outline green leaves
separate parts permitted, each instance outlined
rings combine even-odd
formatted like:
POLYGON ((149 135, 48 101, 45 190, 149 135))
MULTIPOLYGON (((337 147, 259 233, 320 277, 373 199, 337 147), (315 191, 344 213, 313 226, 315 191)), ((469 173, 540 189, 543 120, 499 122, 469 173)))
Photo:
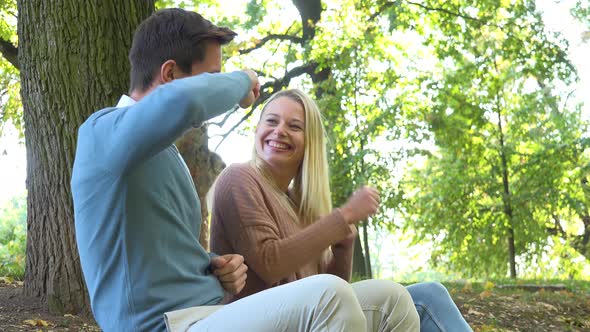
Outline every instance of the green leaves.
POLYGON ((265 5, 265 1, 259 0, 250 0, 246 7, 246 14, 248 15, 248 19, 243 25, 245 29, 251 29, 257 25, 264 17, 267 14, 265 5))
MULTIPOLYGON (((11 56, 16 60, 16 54, 6 54, 3 52, 11 52, 1 45, 0 49, 3 53, 0 56, 0 135, 2 135, 2 130, 6 122, 9 121, 18 129, 23 137, 24 133, 22 114, 22 105, 20 97, 20 90, 19 71, 5 58, 11 56)), ((18 42, 16 31, 17 14, 16 1, 12 0, 0 0, 0 43, 16 46, 18 42)))
POLYGON ((383 198, 383 210, 371 222, 392 229, 401 227, 417 241, 433 241, 436 247, 431 256, 440 268, 470 276, 505 276, 508 265, 508 235, 513 233, 515 249, 522 271, 547 252, 555 257, 557 250, 550 231, 557 216, 564 231, 559 235, 571 249, 576 238, 570 229, 578 229, 588 202, 579 181, 587 172, 588 158, 582 134, 586 129, 577 106, 564 108, 565 87, 576 79, 575 71, 567 57, 567 44, 561 37, 548 34, 533 1, 381 1, 322 1, 321 19, 313 25, 313 39, 301 40, 303 33, 298 9, 289 2, 279 4, 262 0, 250 0, 226 11, 219 1, 201 7, 212 20, 229 24, 241 34, 237 45, 226 49, 229 56, 227 68, 254 67, 266 76, 263 81, 269 94, 284 86, 299 87, 315 95, 323 112, 330 143, 331 180, 334 205, 339 206, 360 185, 369 184, 380 188, 383 198), (306 75, 289 76, 290 70, 314 63, 317 67, 306 75))
MULTIPOLYGON (((581 254, 590 257, 590 250, 581 236, 590 230, 583 222, 589 218, 590 190, 587 184, 590 161, 587 138, 587 124, 581 120, 579 106, 565 103, 569 84, 576 80, 576 72, 567 57, 567 44, 561 37, 548 34, 533 1, 443 1, 323 0, 320 20, 311 25, 315 33, 304 36, 300 10, 291 1, 279 2, 264 0, 232 1, 158 1, 156 8, 179 6, 196 10, 216 24, 229 26, 239 34, 235 42, 225 47, 225 70, 253 67, 262 75, 263 97, 286 87, 299 87, 316 96, 323 113, 329 141, 333 203, 338 207, 359 185, 368 184, 378 187, 382 194, 383 210, 370 222, 389 229, 402 228, 416 241, 432 241, 435 245, 431 257, 441 270, 460 272, 465 276, 505 276, 509 259, 507 235, 513 232, 521 273, 529 265, 536 264, 548 271, 550 264, 539 265, 540 257, 550 256, 563 262, 569 273, 577 274, 588 263, 579 263, 581 254)), ((0 125, 9 120, 22 130, 22 109, 20 101, 18 71, 2 58, 0 62, 0 125)), ((14 1, 0 1, 0 38, 17 44, 15 25, 16 7, 14 1)), ((578 19, 588 22, 588 6, 580 0, 573 12, 578 19)))
POLYGON ((25 259, 26 221, 26 195, 21 195, 12 199, 1 206, 0 207, 0 275, 11 277, 22 280, 24 275, 25 259))
POLYGON ((17 9, 15 0, 0 0, 0 39, 2 39, 14 43, 17 41, 16 34, 17 9))
MULTIPOLYGON (((587 1, 579 0, 578 0, 576 4, 571 10, 572 15, 576 18, 581 22, 586 24, 587 25, 589 30, 590 30, 590 5, 587 1)), ((588 30, 583 38, 586 42, 590 37, 587 37, 588 30)))
MULTIPOLYGON (((502 3, 481 1, 472 7, 467 4, 459 6, 466 14, 454 11, 445 4, 430 2, 420 7, 433 13, 425 18, 430 25, 428 38, 441 62, 432 77, 424 77, 423 82, 433 91, 432 108, 422 117, 433 134, 436 154, 428 156, 423 167, 414 169, 404 181, 405 191, 411 193, 404 203, 408 218, 406 227, 430 238, 439 246, 432 256, 445 267, 454 271, 461 271, 469 276, 505 276, 509 260, 508 242, 510 234, 514 233, 516 254, 522 262, 521 271, 536 257, 545 253, 549 237, 547 226, 553 216, 566 212, 557 208, 564 177, 578 167, 580 162, 571 149, 580 140, 583 127, 577 109, 560 109, 560 95, 551 88, 559 82, 571 82, 576 76, 565 54, 567 45, 559 40, 549 41, 539 16, 530 2, 518 1, 508 10, 502 3)), ((575 219, 562 222, 576 223, 575 219)))

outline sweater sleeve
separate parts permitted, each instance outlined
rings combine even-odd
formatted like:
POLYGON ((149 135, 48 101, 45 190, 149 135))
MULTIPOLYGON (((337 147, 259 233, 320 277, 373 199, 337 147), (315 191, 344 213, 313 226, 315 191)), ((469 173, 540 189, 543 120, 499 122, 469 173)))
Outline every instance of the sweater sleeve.
POLYGON ((290 274, 297 271, 306 264, 317 260, 329 246, 344 239, 351 230, 338 210, 308 226, 297 233, 285 238, 281 237, 277 223, 267 205, 263 194, 261 185, 257 180, 252 172, 245 167, 230 167, 219 177, 214 196, 214 216, 220 220, 212 220, 212 225, 220 223, 224 230, 226 239, 237 253, 243 255, 250 269, 257 273, 268 285, 273 285, 290 274))
POLYGON ((104 167, 112 172, 123 172, 162 150, 171 144, 187 130, 232 108, 244 97, 250 88, 251 82, 247 75, 242 72, 211 74, 206 73, 176 80, 161 85, 131 107, 115 108, 108 112, 102 112, 91 118, 81 127, 80 131, 90 131, 99 147, 95 149, 97 153, 97 160, 103 163, 104 167))

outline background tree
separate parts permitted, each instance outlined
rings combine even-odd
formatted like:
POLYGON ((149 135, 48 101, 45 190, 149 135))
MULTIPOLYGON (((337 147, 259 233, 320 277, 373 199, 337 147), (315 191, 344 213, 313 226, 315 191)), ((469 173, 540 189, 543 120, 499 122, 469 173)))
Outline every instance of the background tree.
POLYGON ((24 273, 25 250, 26 238, 26 210, 27 206, 26 199, 26 195, 20 195, 12 199, 0 206, 0 276, 6 277, 20 278, 24 273))
POLYGON ((22 132, 22 108, 20 98, 20 86, 16 42, 17 42, 16 33, 17 10, 15 0, 0 0, 0 32, 0 54, 3 54, 0 58, 0 100, 1 104, 0 115, 0 136, 5 123, 10 121, 18 129, 22 132))
MULTIPOLYGON (((307 15, 318 19, 304 29, 305 21, 277 15, 290 7, 263 1, 249 1, 246 8, 247 17, 218 10, 213 3, 209 9, 250 39, 244 40, 231 55, 230 63, 259 66, 259 72, 269 80, 264 86, 270 92, 291 82, 314 92, 324 112, 331 142, 331 163, 335 205, 339 205, 358 184, 367 182, 380 187, 387 197, 384 212, 372 221, 393 228, 402 226, 418 240, 434 240, 439 247, 432 259, 443 258, 448 268, 468 274, 503 275, 507 270, 514 278, 517 274, 517 259, 529 263, 539 258, 550 238, 550 214, 563 191, 560 186, 568 172, 563 166, 573 163, 574 153, 559 154, 564 148, 579 145, 584 126, 579 116, 580 109, 563 98, 559 85, 574 83, 575 73, 566 56, 567 44, 547 31, 533 1, 452 1, 378 1, 323 1, 319 15, 307 15), (400 186, 402 162, 417 153, 431 154, 427 162, 434 168, 430 172, 418 170, 400 186), (393 206, 405 217, 401 223, 391 220, 393 206), (435 195, 446 204, 435 204, 435 195)), ((368 276, 366 260, 355 258, 355 270, 368 276)), ((306 17, 299 4, 294 2, 302 17, 306 17)), ((231 126, 234 130, 249 113, 231 126)))
MULTIPOLYGON (((287 18, 267 13, 284 13, 294 8, 288 5, 254 0, 247 3, 244 17, 238 10, 235 15, 219 10, 214 4, 205 9, 207 16, 216 17, 215 21, 226 23, 244 36, 252 36, 236 46, 233 52, 229 52, 229 65, 236 67, 244 66, 256 68, 265 81, 262 87, 262 95, 251 111, 229 126, 222 139, 246 121, 256 108, 274 92, 288 86, 293 82, 314 94, 324 113, 329 137, 332 142, 330 150, 331 177, 334 205, 341 205, 350 194, 361 185, 368 183, 380 187, 386 197, 392 196, 386 169, 394 155, 380 153, 375 147, 377 137, 393 137, 399 133, 395 124, 395 109, 391 100, 386 93, 387 87, 395 84, 396 74, 386 68, 393 60, 390 52, 391 40, 383 35, 386 30, 376 19, 383 9, 375 2, 368 2, 365 6, 353 1, 326 2, 314 1, 292 1, 300 16, 287 18), (372 69, 374 65, 382 66, 379 71, 372 69)), ((354 273, 360 277, 370 277, 371 273, 368 240, 362 244, 357 240, 354 261, 354 273)), ((366 240, 367 221, 362 229, 366 240)))
POLYGON ((129 72, 127 53, 131 42, 132 34, 138 23, 153 11, 153 4, 149 1, 86 1, 82 7, 79 2, 70 0, 50 1, 18 0, 18 61, 17 66, 20 70, 21 94, 26 138, 28 207, 27 222, 27 256, 25 280, 25 294, 47 298, 50 310, 60 312, 75 312, 89 308, 87 295, 80 267, 75 238, 70 185, 71 171, 75 153, 77 129, 82 122, 96 110, 116 102, 120 95, 128 90, 128 76, 120 74, 129 72))
POLYGON ((566 45, 560 40, 550 40, 533 2, 517 1, 508 8, 501 2, 483 2, 458 9, 452 4, 438 4, 438 14, 429 15, 427 21, 434 29, 423 34, 434 47, 436 57, 441 60, 437 74, 428 73, 419 81, 428 88, 431 106, 422 110, 418 115, 428 126, 428 131, 432 133, 434 146, 426 156, 425 166, 414 170, 408 178, 404 190, 412 193, 404 203, 409 227, 415 229, 418 239, 427 237, 438 245, 439 250, 432 254, 435 260, 467 275, 504 276, 507 265, 510 277, 517 277, 517 256, 528 263, 540 256, 549 238, 547 228, 552 222, 564 177, 573 169, 563 166, 572 165, 573 148, 580 140, 583 129, 578 108, 553 95, 554 87, 559 83, 572 84, 575 72, 565 56, 566 45))
POLYGON ((578 0, 575 6, 571 10, 572 15, 581 22, 585 24, 587 28, 585 32, 583 32, 582 39, 584 42, 588 42, 590 39, 590 4, 586 1, 582 0, 578 0))
MULTIPOLYGON (((589 233, 587 174, 586 127, 579 117, 580 108, 568 102, 559 86, 573 82, 573 71, 565 55, 567 47, 560 39, 548 35, 532 1, 446 1, 324 0, 280 2, 266 0, 234 1, 180 1, 180 5, 198 11, 217 24, 229 26, 239 33, 236 42, 224 48, 226 69, 256 68, 262 77, 262 96, 246 114, 236 112, 193 131, 177 142, 202 198, 224 163, 207 149, 209 130, 219 130, 218 144, 231 133, 252 127, 251 116, 273 92, 294 85, 314 94, 323 110, 329 137, 334 206, 340 205, 352 191, 364 182, 381 188, 384 210, 377 216, 363 223, 364 242, 357 241, 354 269, 359 276, 370 276, 367 224, 393 229, 401 227, 417 241, 433 240, 439 249, 431 256, 448 269, 468 275, 503 275, 509 270, 516 276, 518 261, 525 265, 541 262, 542 253, 551 250, 575 274, 579 252, 587 252, 589 233)), ((77 127, 94 110, 113 104, 128 87, 127 53, 134 27, 154 10, 153 1, 95 2, 78 3, 62 0, 48 4, 40 1, 18 1, 18 37, 11 21, 16 22, 15 1, 0 0, 0 14, 5 21, 0 27, 0 97, 3 117, 20 126, 24 118, 28 165, 28 224, 26 293, 47 298, 51 308, 75 311, 87 305, 75 247, 69 185, 77 127), (19 82, 24 108, 20 106, 19 82)), ((157 7, 176 6, 176 1, 157 1, 157 7)), ((584 13, 581 1, 577 13, 584 13)))

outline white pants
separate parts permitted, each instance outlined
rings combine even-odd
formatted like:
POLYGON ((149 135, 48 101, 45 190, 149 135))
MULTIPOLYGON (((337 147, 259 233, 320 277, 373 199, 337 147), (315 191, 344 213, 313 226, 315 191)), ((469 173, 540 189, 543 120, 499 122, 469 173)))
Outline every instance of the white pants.
POLYGON ((203 307, 208 317, 195 317, 198 321, 188 328, 189 332, 213 331, 218 332, 230 331, 249 332, 274 332, 291 331, 298 332, 341 331, 360 332, 419 331, 419 318, 411 297, 404 287, 391 281, 381 280, 368 280, 351 284, 333 275, 317 275, 257 293, 225 306, 203 307))

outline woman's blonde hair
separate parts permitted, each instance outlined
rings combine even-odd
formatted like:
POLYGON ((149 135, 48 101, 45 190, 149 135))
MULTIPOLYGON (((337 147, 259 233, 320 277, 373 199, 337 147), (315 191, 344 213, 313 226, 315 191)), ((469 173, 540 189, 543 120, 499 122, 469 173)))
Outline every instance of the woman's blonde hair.
POLYGON ((273 194, 277 197, 282 207, 290 213, 295 220, 299 220, 305 225, 309 225, 321 217, 330 213, 332 209, 329 181, 329 171, 327 158, 325 134, 321 114, 317 105, 308 95, 297 89, 290 89, 278 92, 271 96, 263 108, 260 117, 264 114, 267 105, 278 98, 286 97, 300 104, 303 108, 305 117, 304 138, 304 153, 303 160, 291 185, 291 192, 293 196, 293 202, 287 194, 281 191, 266 169, 267 165, 258 155, 254 146, 252 165, 275 189, 273 194))

